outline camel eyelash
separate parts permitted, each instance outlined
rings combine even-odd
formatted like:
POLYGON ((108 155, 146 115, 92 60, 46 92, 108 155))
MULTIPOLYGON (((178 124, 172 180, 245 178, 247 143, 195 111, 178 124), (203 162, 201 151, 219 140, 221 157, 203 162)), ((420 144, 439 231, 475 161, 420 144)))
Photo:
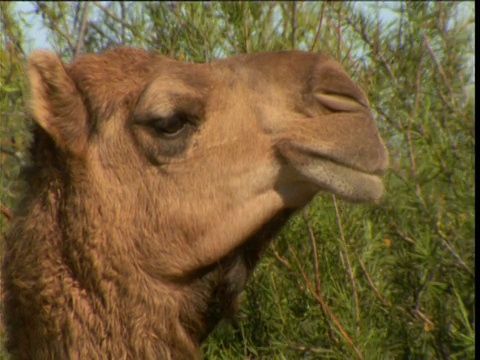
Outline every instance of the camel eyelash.
POLYGON ((156 118, 148 121, 148 126, 153 129, 156 134, 161 135, 165 137, 175 137, 180 134, 184 130, 187 125, 191 123, 190 119, 184 114, 180 113, 166 118, 156 118))

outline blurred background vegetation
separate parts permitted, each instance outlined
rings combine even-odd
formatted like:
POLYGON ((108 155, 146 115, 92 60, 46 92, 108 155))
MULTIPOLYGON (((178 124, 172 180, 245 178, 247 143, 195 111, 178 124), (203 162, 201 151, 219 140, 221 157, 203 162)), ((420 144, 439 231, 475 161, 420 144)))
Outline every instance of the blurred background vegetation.
MULTIPOLYGON (((235 324, 222 323, 202 347, 205 359, 434 359, 473 359, 475 328, 474 286, 475 258, 475 190, 474 3, 440 2, 357 3, 351 2, 218 2, 196 3, 135 2, 36 2, 29 2, 30 11, 21 11, 19 3, 1 2, 0 97, 1 142, 0 163, 1 237, 5 233, 19 194, 18 171, 28 160, 26 152, 29 142, 29 121, 25 113, 27 94, 25 67, 28 54, 40 44, 28 36, 36 25, 48 34, 48 45, 67 62, 86 52, 97 52, 123 44, 147 49, 189 62, 203 62, 243 53, 294 49, 320 52, 340 61, 367 93, 382 135, 389 149, 391 166, 385 177, 387 193, 381 204, 373 206, 348 204, 328 194, 319 195, 305 210, 298 213, 270 247, 245 291, 235 324)), ((8 356, 0 351, 0 358, 8 356)))

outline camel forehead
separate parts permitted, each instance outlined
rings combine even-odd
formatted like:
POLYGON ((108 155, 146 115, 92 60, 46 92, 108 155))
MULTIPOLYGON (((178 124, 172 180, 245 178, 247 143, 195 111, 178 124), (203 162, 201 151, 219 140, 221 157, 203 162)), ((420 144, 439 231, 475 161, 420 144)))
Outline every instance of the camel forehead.
POLYGON ((281 77, 283 75, 292 76, 303 79, 305 75, 310 73, 315 65, 328 60, 324 55, 299 51, 280 51, 278 52, 264 52, 238 56, 223 60, 218 61, 212 64, 221 67, 227 67, 233 69, 243 69, 252 71, 256 76, 260 73, 270 79, 274 79, 285 82, 285 79, 281 77))
POLYGON ((208 70, 217 68, 222 69, 228 69, 234 72, 251 71, 256 75, 263 74, 270 78, 281 79, 282 75, 290 74, 292 76, 298 77, 310 72, 315 64, 327 60, 324 56, 318 54, 296 51, 268 52, 237 56, 222 60, 218 60, 211 63, 206 67, 182 62, 157 54, 138 49, 128 48, 119 48, 97 55, 90 54, 79 58, 68 67, 73 78, 79 82, 98 86, 102 84, 111 88, 118 86, 123 86, 125 90, 134 88, 137 84, 144 84, 155 76, 163 73, 172 77, 180 77, 184 80, 195 81, 195 78, 201 76, 205 77, 208 70))
POLYGON ((78 88, 83 95, 90 109, 102 117, 108 117, 111 112, 121 107, 132 108, 141 91, 145 86, 155 75, 159 68, 175 67, 177 62, 166 57, 137 49, 125 48, 118 48, 98 55, 91 54, 80 57, 67 67, 68 72, 75 82, 78 88))
MULTIPOLYGON (((102 73, 106 64, 110 69, 130 73, 132 70, 137 71, 144 67, 147 71, 159 66, 180 66, 188 71, 188 65, 195 65, 175 60, 165 56, 140 49, 121 47, 96 55, 92 54, 84 55, 73 62, 70 68, 82 71, 99 71, 95 74, 100 78, 111 75, 111 73, 102 73)), ((283 67, 292 71, 302 71, 307 68, 315 62, 328 60, 324 55, 307 52, 297 51, 279 51, 277 52, 263 52, 245 55, 241 55, 213 61, 210 65, 217 66, 247 67, 274 71, 283 67)))
POLYGON ((271 52, 243 55, 222 60, 218 60, 208 64, 191 64, 182 62, 157 54, 138 49, 128 48, 118 48, 98 55, 86 55, 74 61, 67 69, 86 99, 93 111, 102 117, 107 117, 114 111, 120 108, 131 109, 146 86, 156 79, 161 81, 165 80, 172 84, 172 88, 180 81, 194 89, 210 89, 217 83, 242 82, 251 90, 257 89, 260 84, 264 88, 268 83, 275 85, 288 86, 308 81, 314 65, 326 60, 324 56, 316 54, 297 51, 271 52))

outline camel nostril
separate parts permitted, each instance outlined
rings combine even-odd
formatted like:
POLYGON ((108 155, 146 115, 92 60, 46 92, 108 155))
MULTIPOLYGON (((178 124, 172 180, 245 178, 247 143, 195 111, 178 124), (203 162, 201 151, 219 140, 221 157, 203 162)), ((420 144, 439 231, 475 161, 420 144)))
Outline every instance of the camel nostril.
POLYGON ((324 106, 331 110, 336 111, 345 111, 349 112, 360 111, 365 111, 365 109, 368 109, 368 106, 349 96, 341 94, 314 93, 315 98, 324 106))

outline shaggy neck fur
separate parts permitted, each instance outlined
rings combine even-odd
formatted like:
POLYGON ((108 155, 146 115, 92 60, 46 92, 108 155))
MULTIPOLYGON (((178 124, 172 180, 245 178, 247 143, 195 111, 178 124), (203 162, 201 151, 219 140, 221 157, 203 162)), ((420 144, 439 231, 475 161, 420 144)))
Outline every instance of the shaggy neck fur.
MULTIPOLYGON (((37 167, 28 174, 30 191, 22 203, 21 209, 12 226, 13 230, 6 241, 17 242, 8 246, 3 270, 9 274, 6 279, 8 309, 15 309, 5 315, 11 336, 7 341, 7 348, 15 358, 43 359, 48 358, 87 358, 93 354, 106 354, 108 358, 177 359, 200 357, 198 345, 223 317, 230 317, 236 311, 236 300, 269 240, 287 219, 292 211, 285 211, 261 229, 241 247, 225 258, 182 279, 172 280, 153 278, 136 264, 127 247, 136 240, 119 238, 121 231, 114 230, 121 225, 100 207, 91 206, 99 203, 94 192, 83 188, 81 173, 65 175, 65 169, 37 167), (25 269, 22 273, 12 273, 12 269, 25 269)), ((42 153, 32 150, 33 157, 54 156, 55 151, 42 153)))

